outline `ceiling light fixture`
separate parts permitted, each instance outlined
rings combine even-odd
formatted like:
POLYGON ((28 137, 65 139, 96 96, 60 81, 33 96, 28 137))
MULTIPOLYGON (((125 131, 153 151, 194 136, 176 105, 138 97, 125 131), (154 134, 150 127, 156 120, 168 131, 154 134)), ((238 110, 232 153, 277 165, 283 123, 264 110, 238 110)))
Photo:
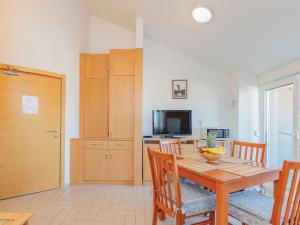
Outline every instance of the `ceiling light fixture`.
POLYGON ((204 7, 198 7, 193 10, 192 15, 195 21, 199 22, 200 23, 205 23, 209 22, 212 18, 212 13, 208 8, 204 7))

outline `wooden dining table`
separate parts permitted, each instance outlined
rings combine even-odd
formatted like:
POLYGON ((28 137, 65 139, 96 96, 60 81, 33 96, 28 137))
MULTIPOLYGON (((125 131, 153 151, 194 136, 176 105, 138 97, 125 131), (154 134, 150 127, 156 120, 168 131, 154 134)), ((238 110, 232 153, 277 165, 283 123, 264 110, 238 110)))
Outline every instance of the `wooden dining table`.
POLYGON ((177 159, 179 174, 180 176, 194 181, 210 190, 214 191, 216 194, 216 225, 228 225, 228 198, 229 194, 235 192, 265 183, 274 182, 274 194, 277 187, 280 173, 280 168, 270 167, 250 161, 234 158, 227 156, 217 162, 209 163, 198 154, 196 153, 181 156, 177 159))

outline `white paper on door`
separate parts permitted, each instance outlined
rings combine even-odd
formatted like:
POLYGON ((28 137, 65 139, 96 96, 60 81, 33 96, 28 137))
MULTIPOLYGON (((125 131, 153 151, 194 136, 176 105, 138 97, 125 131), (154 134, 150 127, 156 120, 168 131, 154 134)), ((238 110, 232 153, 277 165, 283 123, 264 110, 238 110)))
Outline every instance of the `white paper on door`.
POLYGON ((37 96, 22 95, 22 113, 25 114, 35 114, 33 115, 39 114, 39 97, 37 96))

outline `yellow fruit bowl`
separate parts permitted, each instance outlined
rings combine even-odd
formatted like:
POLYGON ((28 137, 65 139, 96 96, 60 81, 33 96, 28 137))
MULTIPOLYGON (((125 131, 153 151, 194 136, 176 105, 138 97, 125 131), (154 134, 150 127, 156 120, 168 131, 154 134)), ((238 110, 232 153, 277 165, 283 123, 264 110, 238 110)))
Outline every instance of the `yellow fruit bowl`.
POLYGON ((205 152, 201 153, 200 151, 200 155, 208 161, 206 162, 214 162, 219 160, 225 155, 217 155, 210 153, 205 152))
POLYGON ((213 148, 209 148, 205 147, 199 148, 200 155, 204 158, 209 162, 214 162, 220 160, 226 153, 226 152, 225 148, 221 146, 222 147, 213 148))

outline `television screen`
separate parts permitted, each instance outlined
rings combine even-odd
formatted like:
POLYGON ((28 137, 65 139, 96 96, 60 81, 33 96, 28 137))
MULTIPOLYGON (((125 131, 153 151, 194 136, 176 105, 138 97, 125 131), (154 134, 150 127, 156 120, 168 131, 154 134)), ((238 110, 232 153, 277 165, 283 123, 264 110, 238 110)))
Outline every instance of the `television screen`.
POLYGON ((153 135, 171 135, 169 136, 178 135, 191 135, 192 131, 191 127, 192 121, 191 122, 192 115, 191 110, 153 110, 153 135))

